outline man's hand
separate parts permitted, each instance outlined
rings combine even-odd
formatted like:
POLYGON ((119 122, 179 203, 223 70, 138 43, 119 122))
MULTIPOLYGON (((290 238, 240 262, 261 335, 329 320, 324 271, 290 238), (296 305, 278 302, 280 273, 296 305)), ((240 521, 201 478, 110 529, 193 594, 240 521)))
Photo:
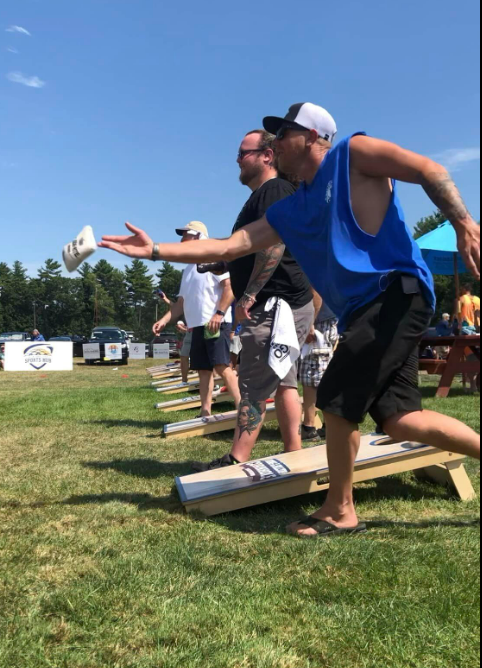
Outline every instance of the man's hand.
POLYGON ((216 334, 220 331, 224 318, 223 316, 216 314, 215 314, 211 320, 208 326, 208 328, 211 334, 215 335, 216 334))
POLYGON ((461 255, 468 270, 480 281, 480 226, 472 219, 461 227, 456 227, 458 243, 458 248, 461 255))
POLYGON ((167 323, 163 318, 154 324, 152 331, 157 336, 164 330, 167 325, 167 323))
POLYGON ((184 334, 185 334, 189 331, 187 327, 182 321, 178 322, 176 326, 178 331, 184 334))
POLYGON ((316 342, 316 330, 314 325, 313 324, 306 340, 306 344, 310 344, 316 342))
POLYGON ((255 297, 250 295, 245 295, 238 303, 236 309, 236 322, 242 322, 245 320, 251 320, 250 310, 252 309, 256 302, 255 297))
POLYGON ((150 259, 152 258, 154 243, 144 231, 134 226, 127 222, 126 227, 129 231, 133 233, 133 236, 103 236, 102 240, 97 246, 113 250, 119 253, 133 258, 150 259))

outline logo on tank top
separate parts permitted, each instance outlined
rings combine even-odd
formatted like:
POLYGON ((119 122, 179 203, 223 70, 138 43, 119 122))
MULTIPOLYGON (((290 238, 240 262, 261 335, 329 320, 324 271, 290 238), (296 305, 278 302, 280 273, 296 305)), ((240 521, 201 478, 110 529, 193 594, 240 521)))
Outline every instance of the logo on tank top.
POLYGON ((332 200, 332 196, 334 183, 333 181, 330 181, 327 187, 326 195, 326 199, 325 197, 327 203, 330 204, 332 200))

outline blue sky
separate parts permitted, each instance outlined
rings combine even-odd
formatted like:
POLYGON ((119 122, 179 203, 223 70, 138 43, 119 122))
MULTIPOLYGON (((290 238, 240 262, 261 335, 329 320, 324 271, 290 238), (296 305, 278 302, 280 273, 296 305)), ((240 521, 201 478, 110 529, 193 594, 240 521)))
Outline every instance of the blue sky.
MULTIPOLYGON (((307 100, 326 106, 337 119, 341 137, 359 129, 439 159, 451 168, 474 216, 480 217, 480 136, 479 3, 475 0, 405 0, 401 2, 346 0, 328 3, 323 0, 233 3, 217 0, 171 3, 154 0, 0 0, 0 261, 21 260, 33 274, 48 256, 61 260, 61 248, 87 224, 92 225, 97 236, 120 233, 125 219, 142 226, 158 241, 176 240, 172 228, 196 218, 208 224, 212 236, 227 236, 249 192, 239 184, 236 151, 245 132, 260 126, 264 114, 284 115, 291 104, 307 100)), ((402 196, 410 225, 435 208, 419 188, 402 186, 402 196)), ((104 257, 121 267, 123 259, 101 250, 93 259, 104 257)))

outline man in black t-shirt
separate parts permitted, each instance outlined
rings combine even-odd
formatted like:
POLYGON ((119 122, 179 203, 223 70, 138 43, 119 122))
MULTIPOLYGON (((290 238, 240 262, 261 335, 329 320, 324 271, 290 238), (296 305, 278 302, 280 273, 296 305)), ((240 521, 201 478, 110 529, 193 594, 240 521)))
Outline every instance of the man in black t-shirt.
MULTIPOLYGON (((237 319, 243 326, 241 335, 242 349, 239 379, 242 399, 235 438, 231 453, 209 464, 195 464, 195 470, 203 471, 231 465, 249 460, 265 418, 267 400, 275 394, 278 417, 286 452, 301 450, 301 406, 298 390, 297 363, 282 381, 268 364, 276 306, 266 311, 267 302, 274 297, 282 298, 292 308, 300 349, 314 325, 313 292, 306 276, 282 243, 263 252, 236 260, 229 265, 232 287, 237 303, 237 319)), ((293 194, 297 189, 287 180, 279 177, 272 145, 275 138, 264 130, 257 130, 247 135, 243 141, 238 156, 241 183, 252 189, 252 194, 238 217, 233 232, 262 218, 271 205, 293 194)))

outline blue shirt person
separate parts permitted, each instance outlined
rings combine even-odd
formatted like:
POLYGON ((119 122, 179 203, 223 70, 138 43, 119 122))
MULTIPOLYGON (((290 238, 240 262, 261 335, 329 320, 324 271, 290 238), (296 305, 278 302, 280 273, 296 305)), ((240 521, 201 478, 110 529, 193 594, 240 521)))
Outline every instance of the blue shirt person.
POLYGON ((32 339, 30 339, 34 342, 45 342, 45 339, 43 335, 36 329, 32 332, 32 339))
POLYGON ((442 337, 453 336, 453 327, 450 321, 450 314, 444 314, 441 321, 437 324, 436 329, 437 336, 442 337))

